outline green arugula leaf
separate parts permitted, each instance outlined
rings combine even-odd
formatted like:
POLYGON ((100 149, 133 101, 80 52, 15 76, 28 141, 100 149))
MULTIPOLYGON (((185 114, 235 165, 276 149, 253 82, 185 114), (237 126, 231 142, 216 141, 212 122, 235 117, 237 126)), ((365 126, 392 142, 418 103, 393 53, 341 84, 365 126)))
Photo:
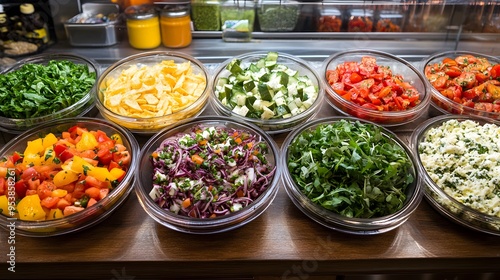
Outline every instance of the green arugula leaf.
POLYGON ((378 126, 343 120, 330 124, 320 125, 313 129, 306 130, 296 137, 289 147, 289 154, 288 167, 293 179, 303 193, 315 203, 336 213, 349 217, 364 218, 379 217, 389 215, 401 209, 406 199, 405 190, 414 180, 411 170, 412 164, 404 149, 391 139, 384 135, 378 126))

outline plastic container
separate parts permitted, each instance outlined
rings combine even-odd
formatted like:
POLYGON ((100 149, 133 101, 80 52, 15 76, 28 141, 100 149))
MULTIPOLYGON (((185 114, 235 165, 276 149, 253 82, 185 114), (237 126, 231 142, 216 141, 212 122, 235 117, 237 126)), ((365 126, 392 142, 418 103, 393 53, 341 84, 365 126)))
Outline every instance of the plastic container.
POLYGON ((191 3, 191 16, 195 30, 200 31, 217 31, 221 30, 221 26, 220 9, 221 2, 216 0, 193 0, 191 3))
POLYGON ((403 26, 404 20, 403 15, 400 10, 399 6, 395 6, 390 8, 384 6, 384 8, 378 11, 376 18, 377 18, 376 23, 374 29, 375 32, 401 32, 403 26))
POLYGON ((342 31, 343 27, 343 15, 341 10, 337 8, 324 5, 320 10, 320 14, 318 18, 317 29, 318 32, 338 32, 342 31))
MULTIPOLYGON (((117 134, 122 138, 123 144, 131 154, 131 159, 130 168, 120 183, 103 199, 82 211, 59 219, 40 221, 25 221, 18 219, 15 220, 15 233, 21 235, 35 237, 43 237, 60 235, 83 230, 95 225, 101 222, 113 213, 126 199, 132 190, 132 184, 134 172, 138 167, 138 155, 140 148, 135 138, 128 130, 124 129, 119 126, 100 119, 86 118, 65 118, 67 119, 56 120, 42 124, 16 137, 3 146, 0 152, 0 158, 10 155, 16 151, 24 151, 27 145, 27 141, 31 141, 51 133, 56 135, 60 135, 61 131, 66 131, 70 128, 76 125, 92 130, 100 130, 104 132, 108 135, 117 134)), ((7 227, 12 221, 12 217, 0 214, 1 227, 9 231, 7 227)))
POLYGON ((255 5, 254 1, 245 0, 241 1, 224 1, 220 8, 222 28, 222 37, 224 41, 233 42, 245 42, 247 41, 251 41, 255 18, 255 5))
POLYGON ((383 52, 372 50, 354 50, 336 53, 330 56, 323 62, 321 74, 326 90, 327 99, 330 105, 342 114, 356 117, 386 126, 396 126, 410 123, 427 113, 430 102, 430 96, 424 76, 410 63, 396 56, 383 52), (345 99, 341 94, 339 90, 332 87, 327 79, 326 73, 330 70, 336 69, 338 65, 347 62, 355 62, 359 64, 364 56, 369 56, 375 58, 377 65, 388 67, 392 71, 392 75, 402 75, 404 81, 415 87, 419 94, 420 103, 415 106, 401 111, 381 111, 362 106, 350 100, 345 99))
POLYGON ((177 124, 169 126, 155 135, 143 146, 140 157, 141 170, 137 170, 135 181, 135 190, 140 203, 143 208, 150 217, 160 224, 171 229, 181 232, 196 234, 207 234, 224 232, 241 227, 249 223, 261 215, 272 203, 279 189, 279 185, 281 168, 278 164, 279 154, 279 150, 272 138, 259 128, 251 124, 242 122, 228 117, 208 116, 204 116, 186 120, 177 124), (150 159, 151 155, 160 145, 166 139, 171 138, 181 133, 183 134, 200 125, 203 127, 218 127, 228 130, 235 129, 244 131, 251 135, 255 135, 259 140, 265 142, 268 148, 265 157, 270 165, 276 168, 274 173, 270 173, 269 182, 265 190, 247 206, 225 215, 209 218, 194 218, 173 213, 167 209, 162 208, 151 198, 150 193, 153 188, 153 165, 150 159))
POLYGON ((294 1, 280 1, 270 0, 272 1, 260 0, 257 6, 257 14, 260 30, 266 32, 286 32, 293 31, 296 27, 300 12, 300 7, 298 2, 294 1))
POLYGON ((159 17, 157 11, 153 5, 141 5, 139 6, 129 6, 124 12, 127 18, 126 23, 129 43, 133 48, 140 49, 152 49, 161 45, 161 37, 159 17))
POLYGON ((490 4, 487 8, 487 10, 482 31, 482 32, 487 33, 500 33, 500 4, 496 3, 494 4, 490 4))
MULTIPOLYGON (((500 118, 500 106, 493 101, 499 98, 494 98, 491 100, 485 96, 485 102, 492 107, 480 107, 474 105, 480 97, 480 93, 478 95, 474 94, 470 100, 477 100, 472 104, 467 104, 463 101, 453 100, 454 96, 446 96, 437 89, 429 82, 429 78, 434 78, 430 75, 428 68, 435 64, 442 63, 443 59, 447 58, 456 59, 457 57, 472 56, 482 58, 488 60, 491 65, 500 64, 500 60, 499 58, 479 53, 464 51, 446 51, 431 55, 420 63, 422 73, 424 73, 431 95, 431 105, 441 112, 447 114, 451 114, 476 115, 499 120, 500 118)), ((488 93, 488 87, 485 87, 485 91, 480 89, 481 93, 488 93)), ((461 88, 463 99, 467 96, 461 88)), ((496 87, 491 87, 490 90, 493 94, 496 87)), ((486 69, 487 73, 490 70, 486 69)), ((471 61, 470 57, 468 60, 471 61)))
POLYGON ((323 99, 323 85, 315 69, 305 61, 301 59, 285 53, 278 53, 278 57, 277 64, 282 64, 293 70, 297 71, 297 75, 302 76, 307 76, 317 88, 317 97, 308 109, 298 114, 285 118, 277 118, 265 119, 243 116, 233 111, 231 107, 223 104, 217 95, 217 85, 220 79, 226 78, 232 73, 225 68, 233 59, 237 59, 241 60, 241 65, 242 69, 249 68, 249 64, 256 63, 261 59, 266 57, 269 52, 252 52, 240 55, 227 60, 219 65, 212 76, 212 106, 215 112, 221 115, 230 116, 240 121, 254 124, 271 134, 275 134, 290 131, 300 124, 307 121, 316 115, 323 99))
POLYGON ((366 8, 368 9, 351 9, 349 12, 349 16, 347 24, 347 32, 372 32, 374 23, 374 10, 366 8))
MULTIPOLYGON (((402 140, 390 131, 373 123, 372 123, 349 117, 329 117, 311 121, 303 124, 298 127, 288 135, 282 145, 280 164, 283 169, 283 179, 285 190, 290 198, 297 208, 314 221, 328 228, 345 233, 360 235, 372 235, 384 233, 394 229, 403 224, 417 208, 422 198, 422 184, 417 163, 411 151, 402 140), (307 196, 303 192, 293 177, 289 168, 290 158, 291 157, 289 147, 303 134, 307 135, 311 131, 317 131, 321 126, 334 124, 340 121, 346 121, 352 123, 358 122, 373 126, 381 131, 382 136, 388 139, 393 145, 398 146, 403 150, 412 166, 408 170, 414 179, 405 189, 406 199, 400 209, 393 213, 388 215, 378 217, 366 218, 356 218, 345 215, 338 214, 332 210, 328 210, 322 206, 314 202, 307 196)), ((331 192, 335 192, 337 186, 340 184, 338 176, 332 176, 331 181, 331 192)), ((329 151, 336 153, 335 149, 351 149, 346 146, 341 147, 324 145, 325 154, 329 151)), ((295 162, 295 164, 315 164, 309 160, 295 162)), ((367 188, 365 179, 363 177, 358 184, 367 188)), ((328 158, 324 155, 323 162, 327 165, 333 163, 328 163, 328 158)), ((309 182, 308 176, 303 179, 305 183, 309 182)), ((310 151, 304 151, 304 155, 310 154, 310 151)), ((394 186, 401 190, 404 186, 394 186)), ((345 162, 352 162, 348 158, 345 162)), ((363 137, 368 137, 364 132, 363 137)), ((352 131, 353 139, 355 132, 352 131)), ((331 203, 335 203, 334 198, 331 203)), ((336 203, 342 203, 340 200, 336 203)), ((332 166, 332 170, 336 167, 332 166)))
POLYGON ((3 131, 14 134, 18 134, 48 121, 58 119, 73 117, 92 116, 96 113, 94 109, 94 96, 95 94, 97 81, 99 77, 99 67, 96 62, 88 58, 82 56, 71 54, 40 54, 23 59, 18 61, 4 70, 1 75, 20 69, 24 64, 38 64, 47 65, 51 60, 60 61, 69 61, 79 65, 83 65, 88 67, 90 73, 95 73, 96 77, 95 83, 81 99, 56 112, 50 114, 27 118, 12 118, 0 116, 0 131, 3 131))
MULTIPOLYGON (((443 186, 444 183, 435 182, 430 174, 435 172, 423 165, 423 152, 421 145, 429 142, 426 137, 431 129, 437 128, 450 121, 457 121, 461 123, 465 121, 473 121, 480 126, 495 124, 498 127, 500 123, 491 119, 474 116, 443 115, 425 121, 416 127, 410 138, 410 142, 419 167, 422 178, 425 184, 424 190, 425 198, 435 210, 450 220, 458 224, 477 231, 500 236, 500 217, 484 213, 477 208, 480 204, 476 203, 476 210, 468 206, 457 199, 453 193, 449 191, 449 187, 443 186)), ((441 150, 445 152, 446 164, 453 171, 459 169, 463 162, 459 162, 464 156, 467 149, 460 148, 460 142, 464 140, 457 137, 453 141, 445 140, 446 149, 441 150), (461 152, 454 152, 458 148, 461 152)), ((496 170, 490 168, 482 169, 484 176, 491 176, 490 181, 498 180, 498 176, 495 177, 496 170)), ((445 178, 455 178, 461 174, 453 174, 448 171, 443 171, 445 178)), ((462 176, 464 181, 472 180, 469 178, 477 178, 474 168, 469 171, 475 176, 462 176)), ((496 140, 491 149, 487 149, 486 153, 495 151, 499 140, 496 140)), ((473 157, 480 157, 485 158, 484 154, 472 153, 467 152, 473 157)), ((464 131, 464 129, 456 127, 452 130, 455 133, 464 131)), ((482 192, 486 194, 490 186, 483 186, 484 188, 482 192)), ((444 131, 445 134, 453 132, 448 124, 448 129, 444 131)), ((498 165, 496 160, 489 167, 498 165)), ((475 197, 474 192, 470 190, 471 197, 475 197)), ((498 190, 498 186, 492 188, 498 190)), ((495 137, 498 139, 498 133, 495 137)))
MULTIPOLYGON (((152 134, 156 133, 165 127, 178 122, 182 120, 200 115, 205 108, 209 97, 210 81, 208 71, 202 63, 193 57, 180 52, 168 51, 151 51, 129 56, 118 61, 107 68, 100 77, 97 84, 99 89, 96 93, 96 107, 104 118, 116 123, 138 134, 152 134), (148 67, 151 69, 164 61, 172 61, 177 65, 188 63, 191 68, 191 73, 202 76, 206 82, 204 88, 195 101, 189 101, 189 105, 169 112, 168 107, 172 108, 170 103, 162 100, 164 106, 157 107, 161 103, 153 102, 148 105, 155 105, 155 116, 135 116, 131 113, 130 108, 120 103, 120 106, 115 106, 115 109, 120 108, 126 110, 121 113, 106 107, 105 94, 109 81, 122 76, 124 80, 120 80, 119 86, 124 86, 121 90, 125 95, 128 91, 126 84, 130 85, 133 75, 127 76, 123 75, 125 70, 131 69, 131 67, 148 67)), ((160 99, 166 99, 165 94, 171 94, 179 90, 171 90, 164 88, 159 84, 165 80, 150 80, 162 88, 163 97, 160 99)), ((171 79, 172 87, 178 82, 171 79)), ((184 86, 189 87, 189 84, 183 83, 184 86)), ((133 69, 132 73, 139 73, 133 69)))
POLYGON ((74 16, 65 22, 64 26, 69 42, 73 46, 91 47, 104 46, 110 46, 118 43, 117 26, 119 23, 118 16, 119 10, 119 6, 115 4, 86 3, 82 5, 82 13, 74 16))
POLYGON ((192 40, 191 27, 191 23, 189 7, 187 4, 168 4, 164 6, 161 12, 160 22, 161 28, 161 34, 162 42, 165 47, 172 48, 182 48, 190 45, 192 40))

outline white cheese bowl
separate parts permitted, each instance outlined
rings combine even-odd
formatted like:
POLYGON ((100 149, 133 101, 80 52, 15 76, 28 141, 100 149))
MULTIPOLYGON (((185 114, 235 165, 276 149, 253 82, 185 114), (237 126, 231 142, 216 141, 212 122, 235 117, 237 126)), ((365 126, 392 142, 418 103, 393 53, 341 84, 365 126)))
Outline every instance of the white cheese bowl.
MULTIPOLYGON (((475 134, 470 127, 482 127, 486 125, 497 125, 500 132, 500 122, 485 118, 475 116, 455 115, 443 115, 428 120, 420 124, 414 131, 410 140, 410 145, 418 163, 425 184, 424 193, 426 200, 440 213, 452 221, 474 230, 500 236, 500 217, 498 185, 500 178, 500 164, 497 159, 487 160, 500 153, 500 148, 496 147, 500 141, 487 141, 487 135, 475 134), (484 187, 478 188, 480 184, 489 184, 494 187, 490 194, 497 200, 488 203, 498 205, 492 208, 492 214, 484 213, 487 204, 487 200, 477 197, 488 192, 484 187), (455 193, 455 189, 459 189, 461 194, 467 193, 469 197, 461 197, 455 193), (474 121, 475 126, 465 124, 466 121, 474 121), (446 123, 447 128, 440 134, 443 129, 439 129, 446 123), (456 140, 463 134, 465 141, 456 140), (427 135, 433 135, 436 141, 430 139, 427 135), (484 172, 478 173, 478 169, 484 172)), ((490 135, 493 128, 486 129, 490 135)), ((497 132, 496 138, 500 137, 497 132)))

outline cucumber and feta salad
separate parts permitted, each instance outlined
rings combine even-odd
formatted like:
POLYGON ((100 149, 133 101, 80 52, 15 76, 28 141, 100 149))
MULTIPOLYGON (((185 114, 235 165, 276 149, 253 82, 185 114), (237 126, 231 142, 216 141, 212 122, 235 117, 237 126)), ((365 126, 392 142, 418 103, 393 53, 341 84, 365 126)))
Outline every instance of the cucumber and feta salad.
POLYGON ((258 119, 275 119, 288 118, 301 113, 308 109, 314 102, 318 96, 318 88, 308 76, 300 75, 298 71, 290 68, 286 65, 278 63, 278 52, 268 52, 266 56, 260 59, 256 62, 248 65, 243 65, 241 59, 236 58, 227 64, 226 68, 231 74, 227 77, 222 77, 218 79, 215 89, 215 93, 219 101, 224 105, 228 107, 235 113, 242 116, 258 119))

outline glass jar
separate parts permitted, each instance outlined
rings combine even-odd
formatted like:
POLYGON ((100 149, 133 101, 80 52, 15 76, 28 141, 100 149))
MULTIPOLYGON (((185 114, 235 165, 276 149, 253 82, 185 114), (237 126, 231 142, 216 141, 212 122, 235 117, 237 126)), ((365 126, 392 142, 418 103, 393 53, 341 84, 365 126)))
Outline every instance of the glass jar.
POLYGON ((221 9, 222 37, 224 41, 236 41, 241 42, 246 41, 250 41, 255 19, 255 5, 253 1, 242 0, 244 1, 227 1, 222 4, 221 9))
POLYGON ((403 27, 404 32, 422 32, 423 30, 423 7, 418 2, 414 0, 409 2, 406 6, 407 13, 406 14, 404 28, 403 27))
POLYGON ((323 6, 320 11, 320 16, 318 17, 317 30, 319 32, 340 32, 342 29, 343 19, 341 10, 335 7, 323 6))
POLYGON ((218 31, 221 29, 220 8, 220 2, 216 0, 215 1, 209 0, 193 0, 191 3, 191 13, 194 29, 200 31, 218 31))
POLYGON ((350 12, 350 16, 347 25, 347 31, 350 32, 371 32, 373 29, 374 14, 372 9, 352 9, 350 12))
POLYGON ((294 1, 280 0, 282 1, 270 0, 261 0, 258 5, 257 10, 257 14, 260 30, 266 32, 288 32, 294 30, 297 24, 300 12, 298 2, 294 1))
POLYGON ((487 33, 500 33, 500 4, 493 3, 487 7, 486 18, 482 32, 487 33))
POLYGON ((161 24, 161 34, 162 42, 165 47, 174 48, 182 48, 187 46, 191 44, 192 39, 191 28, 191 22, 188 5, 186 4, 180 4, 176 5, 166 5, 163 9, 161 13, 160 26, 161 24))
POLYGON ((452 8, 454 7, 445 5, 447 3, 437 4, 429 3, 424 5, 423 20, 423 32, 445 32, 447 28, 451 18, 452 8))
POLYGON ((139 6, 131 6, 126 9, 125 13, 127 20, 126 24, 129 43, 133 48, 142 49, 150 49, 158 47, 161 43, 161 39, 160 26, 158 14, 154 6, 148 5, 141 5, 139 6))
POLYGON ((375 32, 401 32, 403 24, 403 15, 401 11, 400 6, 391 6, 385 5, 378 10, 377 18, 375 26, 375 32))
POLYGON ((40 48, 48 44, 49 40, 49 35, 48 28, 43 16, 38 12, 35 11, 34 5, 29 3, 25 3, 20 5, 20 20, 22 24, 23 30, 23 35, 27 41, 36 45, 40 48))

